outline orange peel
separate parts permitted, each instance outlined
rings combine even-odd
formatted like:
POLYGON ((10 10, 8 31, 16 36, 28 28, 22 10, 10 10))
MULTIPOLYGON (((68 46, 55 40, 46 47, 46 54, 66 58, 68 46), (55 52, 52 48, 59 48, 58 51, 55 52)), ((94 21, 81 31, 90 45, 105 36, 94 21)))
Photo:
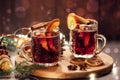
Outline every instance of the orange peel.
POLYGON ((91 22, 89 20, 82 17, 75 14, 74 13, 74 17, 78 20, 77 21, 84 23, 82 24, 87 24, 91 22))
POLYGON ((47 50, 48 52, 49 49, 48 48, 46 39, 42 39, 40 42, 43 48, 47 50))
POLYGON ((89 20, 77 15, 78 14, 73 13, 69 13, 67 17, 67 24, 69 29, 72 30, 77 26, 77 23, 80 23, 87 24, 91 22, 89 20))
POLYGON ((60 23, 60 19, 59 18, 55 18, 57 19, 54 19, 47 24, 47 27, 46 31, 52 31, 57 27, 59 27, 60 23))
POLYGON ((90 34, 88 33, 87 32, 85 36, 84 39, 85 37, 84 42, 84 46, 88 46, 90 39, 90 34))
POLYGON ((69 13, 67 17, 67 24, 69 29, 72 30, 77 26, 77 21, 74 16, 76 15, 73 13, 69 13))

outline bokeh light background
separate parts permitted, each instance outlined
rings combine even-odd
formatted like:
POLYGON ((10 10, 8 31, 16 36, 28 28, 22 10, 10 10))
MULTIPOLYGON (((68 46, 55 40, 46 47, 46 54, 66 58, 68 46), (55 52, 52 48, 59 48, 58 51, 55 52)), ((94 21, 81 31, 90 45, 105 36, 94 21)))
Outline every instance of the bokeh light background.
POLYGON ((99 33, 104 34, 107 38, 107 40, 120 40, 120 4, 120 0, 1 0, 0 3, 0 34, 5 33, 13 33, 16 29, 24 27, 29 27, 33 24, 39 22, 47 21, 51 20, 55 18, 60 18, 61 20, 61 22, 60 29, 63 34, 65 34, 67 41, 69 37, 69 29, 68 31, 66 20, 68 13, 73 12, 77 14, 86 18, 90 18, 95 19, 99 21, 99 33))

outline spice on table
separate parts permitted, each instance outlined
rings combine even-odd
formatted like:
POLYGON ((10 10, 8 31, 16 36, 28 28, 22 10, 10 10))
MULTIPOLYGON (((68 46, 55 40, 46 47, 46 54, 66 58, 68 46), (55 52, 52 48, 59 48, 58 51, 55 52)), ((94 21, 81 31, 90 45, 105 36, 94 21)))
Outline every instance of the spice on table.
POLYGON ((68 70, 72 70, 73 71, 77 70, 77 65, 68 65, 67 68, 68 66, 68 70))

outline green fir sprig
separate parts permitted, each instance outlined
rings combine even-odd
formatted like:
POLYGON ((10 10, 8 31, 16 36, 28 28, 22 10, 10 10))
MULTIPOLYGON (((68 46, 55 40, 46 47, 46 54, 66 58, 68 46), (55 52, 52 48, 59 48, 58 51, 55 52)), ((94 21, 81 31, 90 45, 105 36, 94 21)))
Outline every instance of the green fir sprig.
POLYGON ((32 73, 31 68, 32 70, 32 66, 27 62, 25 61, 23 62, 19 62, 21 63, 17 64, 14 70, 16 72, 26 75, 31 75, 32 73))

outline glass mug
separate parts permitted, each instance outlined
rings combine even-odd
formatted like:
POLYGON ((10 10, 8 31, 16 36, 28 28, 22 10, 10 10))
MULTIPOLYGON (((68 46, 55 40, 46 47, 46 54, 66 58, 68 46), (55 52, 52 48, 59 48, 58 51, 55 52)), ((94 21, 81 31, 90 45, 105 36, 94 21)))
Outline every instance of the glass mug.
MULTIPOLYGON (((31 32, 31 42, 32 40, 31 45, 31 50, 32 62, 39 65, 44 66, 53 66, 57 64, 58 64, 60 55, 60 49, 61 51, 60 46, 60 34, 58 26, 54 31, 47 31, 46 33, 46 27, 44 27, 39 29, 38 29, 31 32)), ((22 51, 24 51, 23 53, 25 52, 24 49, 27 45, 28 47, 28 44, 24 44, 22 48, 22 51)), ((23 54, 26 59, 29 60, 26 54, 23 54)))
POLYGON ((99 34, 98 33, 98 22, 96 20, 90 19, 89 18, 90 24, 78 24, 75 29, 71 30, 70 33, 70 47, 72 54, 73 52, 74 57, 79 58, 90 58, 100 53, 104 48, 106 44, 106 39, 103 35, 99 34), (100 43, 101 41, 101 45, 100 43))

